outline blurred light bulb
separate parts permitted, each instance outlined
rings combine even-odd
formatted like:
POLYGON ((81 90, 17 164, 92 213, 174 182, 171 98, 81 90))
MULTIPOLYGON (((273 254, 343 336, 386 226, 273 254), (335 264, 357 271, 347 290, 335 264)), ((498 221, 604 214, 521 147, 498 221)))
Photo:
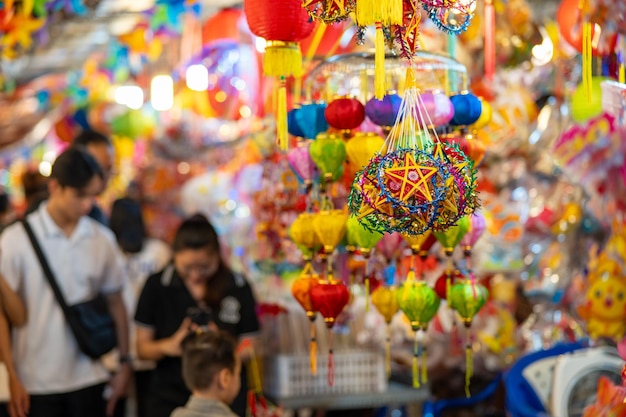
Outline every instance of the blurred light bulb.
POLYGON ((174 86, 172 77, 168 75, 156 75, 151 82, 151 106, 157 111, 166 111, 172 108, 174 101, 174 86))
POLYGON ((139 109, 143 106, 144 100, 144 95, 143 91, 140 87, 136 86, 121 86, 116 88, 114 95, 114 99, 118 104, 125 105, 130 108, 135 110, 139 109))
POLYGON ((265 51, 266 45, 267 43, 265 39, 260 37, 256 37, 255 40, 255 46, 258 52, 260 53, 264 53, 265 51))
POLYGON ((209 75, 208 70, 205 66, 200 64, 196 64, 188 67, 186 71, 186 83, 188 88, 195 91, 206 91, 209 86, 209 75))
POLYGON ((51 173, 52 165, 50 162, 46 161, 41 161, 38 167, 38 169, 41 175, 45 177, 49 177, 51 173))

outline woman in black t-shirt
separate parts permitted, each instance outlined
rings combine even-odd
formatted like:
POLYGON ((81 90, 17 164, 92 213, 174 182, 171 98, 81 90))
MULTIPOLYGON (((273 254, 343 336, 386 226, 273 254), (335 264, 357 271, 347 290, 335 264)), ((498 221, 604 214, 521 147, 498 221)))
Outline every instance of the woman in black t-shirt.
MULTIPOLYGON (((196 215, 182 223, 176 234, 173 245, 173 263, 159 273, 149 277, 140 295, 135 316, 138 358, 157 362, 147 405, 148 413, 151 417, 169 417, 171 412, 177 407, 185 405, 190 394, 182 379, 181 360, 181 341, 193 327, 216 327, 231 333, 235 338, 251 337, 260 329, 256 313, 256 303, 250 287, 244 278, 233 273, 224 263, 221 257, 218 236, 212 226, 204 216, 196 215)), ((244 417, 246 408, 246 375, 242 370, 242 381, 240 393, 231 406, 235 413, 244 417)))

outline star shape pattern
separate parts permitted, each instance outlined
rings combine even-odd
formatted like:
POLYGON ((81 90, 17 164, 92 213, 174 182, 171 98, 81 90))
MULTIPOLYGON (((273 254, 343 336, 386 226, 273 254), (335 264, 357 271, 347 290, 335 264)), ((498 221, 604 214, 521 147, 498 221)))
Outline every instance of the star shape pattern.
POLYGON ((421 165, 418 164, 411 153, 407 152, 404 157, 404 161, 402 166, 397 166, 395 162, 391 167, 384 170, 388 182, 387 186, 391 193, 402 202, 407 202, 408 199, 415 195, 419 198, 430 202, 434 200, 431 192, 429 180, 438 173, 438 168, 421 165))
POLYGON ((362 203, 358 214, 358 218, 363 218, 369 215, 378 213, 390 216, 392 216, 393 212, 391 205, 383 195, 381 195, 380 190, 374 182, 369 178, 365 178, 366 182, 360 187, 360 191, 364 197, 364 201, 362 203))

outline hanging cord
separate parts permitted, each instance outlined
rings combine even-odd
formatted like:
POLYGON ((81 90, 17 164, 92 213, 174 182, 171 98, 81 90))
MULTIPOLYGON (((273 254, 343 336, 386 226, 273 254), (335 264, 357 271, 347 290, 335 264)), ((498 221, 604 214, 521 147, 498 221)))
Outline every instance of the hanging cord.
MULTIPOLYGON (((427 357, 427 348, 424 342, 421 345, 421 383, 425 385, 428 381, 427 357)), ((422 333, 422 339, 424 336, 425 329, 421 329, 418 331, 422 333)))
POLYGON ((419 365, 420 345, 420 340, 419 333, 416 329, 415 333, 414 344, 414 353, 412 363, 412 380, 414 388, 420 388, 419 371, 419 365))
POLYGON ((389 378, 391 375, 391 350, 390 352, 391 346, 391 323, 389 322, 386 326, 385 350, 385 360, 387 377, 389 378))
POLYGON ((467 398, 471 397, 470 389, 470 385, 473 374, 473 355, 471 343, 471 335, 470 328, 468 325, 466 328, 466 338, 467 338, 465 350, 466 350, 466 363, 465 386, 465 393, 467 398))
POLYGON ((370 299, 370 264, 369 259, 370 261, 369 253, 368 255, 364 255, 365 261, 366 262, 365 269, 365 303, 366 301, 365 307, 365 311, 369 313, 370 299))
POLYGON ((328 364, 327 379, 330 387, 333 387, 334 385, 335 368, 333 350, 333 336, 332 329, 329 329, 329 343, 328 364))
POLYGON ((317 343, 316 339, 315 314, 310 319, 310 366, 312 375, 317 375, 317 343))

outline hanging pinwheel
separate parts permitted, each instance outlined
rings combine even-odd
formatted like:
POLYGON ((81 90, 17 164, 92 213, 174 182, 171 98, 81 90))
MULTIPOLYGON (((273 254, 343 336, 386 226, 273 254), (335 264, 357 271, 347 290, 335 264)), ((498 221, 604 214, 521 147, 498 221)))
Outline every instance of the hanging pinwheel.
POLYGON ((387 331, 385 341, 385 358, 387 375, 390 376, 391 372, 390 344, 391 342, 391 321, 399 309, 397 293, 398 290, 396 286, 392 285, 390 286, 380 286, 372 292, 371 299, 372 303, 377 310, 383 317, 386 323, 387 331))
POLYGON ((485 287, 476 283, 473 275, 453 285, 448 293, 448 301, 450 305, 459 315, 466 329, 466 369, 465 384, 466 396, 470 397, 469 385, 470 387, 470 380, 473 374, 473 359, 470 329, 473 317, 477 314, 486 302, 488 298, 488 292, 485 287))

